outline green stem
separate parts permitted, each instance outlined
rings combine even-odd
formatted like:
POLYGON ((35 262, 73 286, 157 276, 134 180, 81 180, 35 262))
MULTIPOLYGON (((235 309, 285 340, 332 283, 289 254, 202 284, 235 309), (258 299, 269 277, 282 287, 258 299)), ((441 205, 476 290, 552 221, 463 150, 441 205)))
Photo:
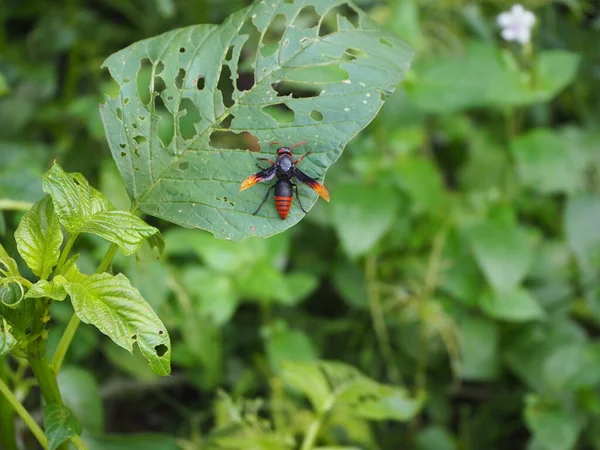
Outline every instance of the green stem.
MULTIPOLYGON (((48 446, 47 440, 45 434, 26 409, 21 404, 8 387, 4 381, 0 377, 0 394, 2 394, 27 426, 43 448, 47 450, 48 446)), ((2 431, 2 437, 7 432, 3 426, 2 431)))
POLYGON ((62 251, 57 265, 54 273, 56 274, 59 273, 67 259, 70 252, 78 236, 78 232, 74 234, 70 235, 62 251))
POLYGON ((323 406, 321 410, 317 412, 317 416, 314 421, 310 425, 306 434, 303 440, 300 450, 312 450, 321 427, 324 421, 326 415, 333 406, 335 402, 335 396, 330 396, 323 406))
POLYGON ((76 314, 73 314, 61 338, 52 360, 52 366, 55 373, 59 373, 65 356, 81 321, 76 314))
POLYGON ((76 449, 81 450, 87 450, 87 448, 83 441, 82 441, 81 437, 77 435, 70 438, 70 441, 76 449))
POLYGON ((118 249, 118 245, 113 243, 114 244, 111 244, 96 271, 96 273, 102 273, 106 271, 110 266, 115 255, 118 249))
MULTIPOLYGON (((17 450, 14 417, 14 409, 9 401, 4 396, 0 396, 0 430, 3 430, 0 434, 0 448, 7 450, 17 450)), ((8 389, 9 368, 5 357, 0 357, 0 381, 4 383, 8 389)))

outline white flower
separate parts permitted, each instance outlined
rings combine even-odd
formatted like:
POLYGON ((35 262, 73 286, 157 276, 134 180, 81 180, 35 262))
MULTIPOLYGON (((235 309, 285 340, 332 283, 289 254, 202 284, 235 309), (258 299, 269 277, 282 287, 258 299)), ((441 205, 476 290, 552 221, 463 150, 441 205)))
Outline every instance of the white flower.
POLYGON ((531 30, 535 23, 536 19, 535 15, 531 12, 526 10, 519 4, 515 4, 509 12, 501 13, 497 18, 497 22, 502 28, 501 36, 508 41, 516 41, 523 45, 529 42, 531 37, 531 30))

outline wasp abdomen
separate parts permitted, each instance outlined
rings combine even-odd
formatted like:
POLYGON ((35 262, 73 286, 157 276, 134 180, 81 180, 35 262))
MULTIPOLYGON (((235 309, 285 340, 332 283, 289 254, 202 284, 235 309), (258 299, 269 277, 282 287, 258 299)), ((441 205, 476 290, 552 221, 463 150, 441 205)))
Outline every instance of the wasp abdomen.
POLYGON ((291 206, 293 190, 291 182, 287 179, 279 179, 275 186, 275 191, 274 196, 276 208, 278 213, 282 219, 286 219, 289 212, 291 206))

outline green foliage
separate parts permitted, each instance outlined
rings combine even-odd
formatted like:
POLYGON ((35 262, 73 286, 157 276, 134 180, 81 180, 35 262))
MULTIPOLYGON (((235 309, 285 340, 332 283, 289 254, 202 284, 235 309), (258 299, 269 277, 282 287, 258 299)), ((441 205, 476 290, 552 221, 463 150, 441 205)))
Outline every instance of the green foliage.
MULTIPOLYGON (((303 215, 294 206, 287 221, 276 220, 276 211, 266 209, 256 216, 251 216, 267 188, 239 193, 240 183, 255 171, 256 156, 233 145, 215 145, 215 137, 226 132, 241 145, 240 132, 258 140, 264 154, 271 153, 270 142, 278 141, 287 146, 306 140, 305 151, 313 152, 304 165, 312 176, 323 177, 327 168, 337 160, 347 142, 369 123, 403 77, 412 59, 412 51, 393 34, 377 30, 364 13, 344 0, 296 1, 273 0, 269 3, 258 2, 233 14, 220 26, 202 25, 179 29, 137 43, 109 57, 104 64, 120 87, 119 95, 108 100, 101 110, 112 154, 118 166, 135 209, 187 227, 202 227, 218 237, 238 240, 250 236, 269 236, 282 231, 297 223, 303 215), (358 18, 357 26, 343 15, 337 15, 337 31, 324 34, 323 17, 339 5, 347 5, 358 18), (277 87, 290 83, 303 83, 314 95, 300 99, 280 94, 277 87), (266 33, 272 30, 275 18, 281 18, 284 31, 279 42, 271 51, 262 43, 266 33), (251 66, 254 84, 246 90, 239 90, 237 83, 244 65, 251 66), (297 16, 308 8, 313 8, 315 26, 308 26, 297 16), (277 109, 290 111, 290 120, 283 120, 268 112, 277 109), (224 83, 234 89, 222 92, 224 83), (250 54, 241 55, 248 45, 250 54)), ((305 204, 314 204, 316 194, 302 190, 305 204)))
POLYGON ((44 426, 46 435, 48 438, 48 446, 49 450, 55 450, 61 444, 68 439, 81 433, 81 425, 77 419, 66 406, 52 403, 44 405, 44 426))

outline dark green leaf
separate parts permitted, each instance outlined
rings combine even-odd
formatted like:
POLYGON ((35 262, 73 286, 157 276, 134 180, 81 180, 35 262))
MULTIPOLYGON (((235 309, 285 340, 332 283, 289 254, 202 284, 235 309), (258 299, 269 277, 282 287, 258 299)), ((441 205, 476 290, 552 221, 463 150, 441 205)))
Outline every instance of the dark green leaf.
MULTIPOLYGON (((265 154, 273 157, 271 142, 275 140, 287 145, 307 140, 301 152, 314 152, 300 164, 309 176, 320 178, 339 156, 346 143, 370 122, 383 104, 383 97, 392 92, 404 76, 412 57, 412 51, 393 34, 378 31, 363 13, 349 2, 334 0, 293 2, 273 0, 265 3, 259 2, 232 15, 220 26, 202 25, 179 29, 135 44, 109 57, 104 64, 122 89, 116 98, 108 98, 101 111, 111 150, 135 206, 144 212, 184 226, 205 228, 218 237, 237 240, 254 235, 264 237, 283 231, 300 220, 303 214, 295 203, 286 221, 280 220, 272 204, 266 205, 257 216, 252 215, 269 186, 261 185, 240 193, 240 183, 254 172, 257 155, 239 150, 244 143, 239 133, 245 132, 257 138, 265 154), (300 27, 294 21, 305 6, 315 6, 314 24, 331 8, 343 3, 358 13, 358 27, 342 15, 338 19, 338 30, 319 37, 320 26, 300 27), (277 83, 284 83, 298 82, 316 94, 307 99, 277 94, 277 83), (274 18, 284 18, 283 34, 272 55, 257 46, 257 40, 268 47, 274 18), (254 75, 254 85, 246 91, 239 90, 236 81, 247 57, 254 75), (291 123, 280 122, 269 113, 274 105, 290 111, 291 123), (150 81, 144 84, 137 76, 141 66, 150 68, 150 81), (348 48, 358 50, 352 58, 347 57, 348 48), (224 82, 229 86, 226 92, 219 90, 224 82), (320 114, 318 119, 310 116, 313 110, 320 114), (227 91, 232 90, 231 100, 227 91)), ((315 202, 316 194, 304 185, 299 187, 305 209, 315 202)))
POLYGON ((76 314, 85 323, 92 324, 109 337, 117 344, 132 353, 133 344, 137 342, 142 353, 148 360, 153 371, 160 375, 168 375, 170 371, 170 358, 171 350, 169 336, 165 327, 156 314, 124 275, 113 276, 107 273, 102 273, 84 277, 75 281, 68 280, 64 286, 70 297, 76 314))
POLYGON ((61 444, 68 439, 81 433, 81 425, 77 419, 67 407, 63 405, 59 405, 55 403, 49 403, 44 406, 44 423, 45 433, 48 439, 48 444, 49 450, 55 450, 61 444))
POLYGON ((58 218, 54 211, 53 203, 50 196, 45 196, 32 207, 23 217, 15 233, 15 238, 20 255, 31 269, 33 273, 43 280, 47 279, 53 268, 57 264, 60 254, 60 248, 63 238, 58 218))

